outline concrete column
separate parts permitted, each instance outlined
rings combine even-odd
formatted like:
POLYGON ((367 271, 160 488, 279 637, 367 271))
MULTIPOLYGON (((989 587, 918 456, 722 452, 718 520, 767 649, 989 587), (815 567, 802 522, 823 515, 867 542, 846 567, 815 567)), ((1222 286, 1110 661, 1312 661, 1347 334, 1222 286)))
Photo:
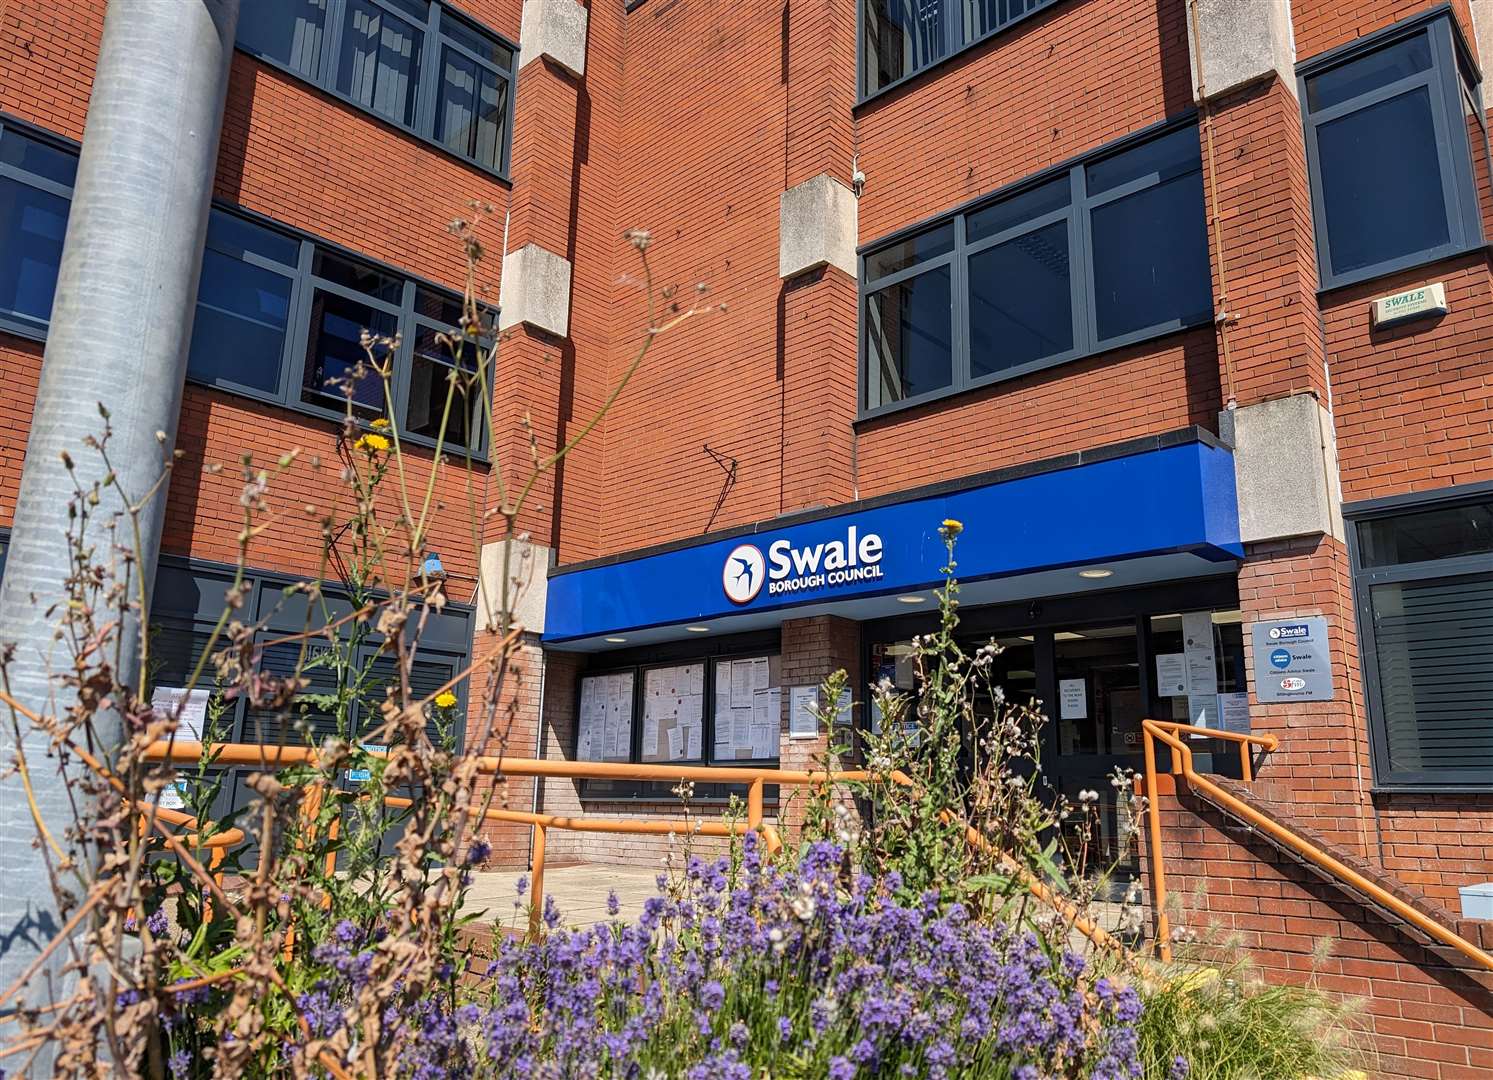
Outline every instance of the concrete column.
MULTIPOLYGON (((0 604, 0 640, 17 648, 8 673, 11 690, 26 705, 50 711, 69 704, 48 676, 67 661, 53 638, 48 608, 64 596, 68 497, 74 487, 59 459, 64 450, 74 458, 83 484, 103 477, 101 462, 82 442, 102 429, 97 402, 111 409, 113 433, 108 450, 125 493, 137 500, 157 481, 173 447, 186 367, 239 0, 112 0, 107 9, 0 604)), ((17 776, 0 779, 0 985, 7 985, 26 968, 63 920, 33 841, 37 831, 17 776)), ((57 773, 43 736, 24 738, 40 815, 58 837, 72 820, 67 777, 57 773)), ((165 504, 164 488, 143 514, 139 572, 153 582, 165 504)), ((108 561, 110 537, 104 526, 120 502, 111 494, 96 510, 90 537, 99 559, 108 561)), ((119 680, 131 686, 139 681, 138 654, 126 647, 119 680)), ((117 717, 99 716, 105 746, 120 737, 117 717)), ((13 742, 7 715, 3 742, 7 767, 13 742)), ((50 992, 45 978, 37 979, 33 1001, 50 992)), ((132 620, 121 629, 128 643, 139 632, 132 620)))

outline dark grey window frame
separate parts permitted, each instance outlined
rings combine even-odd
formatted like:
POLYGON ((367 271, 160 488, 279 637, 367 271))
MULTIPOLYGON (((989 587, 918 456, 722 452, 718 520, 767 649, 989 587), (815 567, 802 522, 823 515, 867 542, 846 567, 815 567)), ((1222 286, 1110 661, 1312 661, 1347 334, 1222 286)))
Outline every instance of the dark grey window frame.
POLYGON ((1493 779, 1480 770, 1394 770, 1390 767, 1384 705, 1379 680, 1379 658, 1375 639, 1371 592, 1373 585, 1440 579, 1493 576, 1493 555, 1474 555, 1374 568, 1362 567, 1357 527, 1361 522, 1419 511, 1487 500, 1493 493, 1493 481, 1457 485, 1430 491, 1344 504, 1343 509, 1352 574, 1357 636, 1365 695, 1368 738, 1373 769, 1373 790, 1387 792, 1463 792, 1480 793, 1493 792, 1493 779))
MULTIPOLYGON (((76 156, 78 152, 77 145, 31 124, 19 121, 0 111, 0 140, 7 130, 13 130, 24 137, 59 151, 76 156)), ((45 177, 0 162, 0 175, 41 191, 71 201, 72 188, 45 177)), ((47 324, 0 310, 0 330, 34 341, 44 341, 47 324)))
MULTIPOLYGON (((914 80, 949 63, 1010 30, 1028 19, 1042 15, 1065 1, 1063 0, 1041 0, 1037 6, 1008 19, 979 36, 874 90, 867 93, 866 65, 868 61, 865 46, 865 0, 856 0, 856 19, 857 95, 856 108, 866 104, 904 87, 914 80)), ((940 10, 951 12, 952 31, 962 29, 962 5, 956 3, 940 10)), ((637 0, 627 8, 629 12, 643 0, 637 0)))
MULTIPOLYGON (((435 447, 435 439, 404 430, 417 327, 425 326, 452 331, 457 329, 415 311, 416 290, 424 290, 458 302, 455 292, 395 267, 294 228, 246 208, 215 200, 212 209, 274 232, 299 244, 298 262, 294 268, 252 252, 238 254, 249 265, 279 273, 291 280, 290 306, 279 365, 279 394, 273 394, 226 379, 205 380, 188 373, 189 382, 338 423, 345 417, 342 410, 301 401, 314 288, 321 288, 397 315, 402 339, 395 357, 394 401, 400 441, 428 448, 435 447), (312 269, 317 249, 405 281, 399 306, 315 277, 312 269)), ((78 145, 29 124, 19 123, 0 113, 0 133, 9 126, 67 153, 78 154, 78 145)), ((491 432, 491 405, 494 380, 489 372, 488 399, 481 413, 480 438, 469 450, 474 463, 487 463, 491 432)), ((46 341, 46 327, 0 315, 0 330, 34 341, 46 341)), ((446 442, 441 452, 464 459, 468 449, 446 442)), ((42 190, 53 191, 60 186, 47 181, 42 190)), ((30 174, 8 171, 6 175, 24 176, 31 183, 30 174)))
POLYGON ((1475 107, 1486 141, 1487 121, 1480 91, 1481 75, 1467 47, 1449 4, 1441 5, 1297 65, 1297 91, 1301 105, 1316 241, 1320 293, 1428 264, 1485 247, 1481 210, 1476 185, 1476 171, 1462 118, 1464 92, 1475 107), (1332 271, 1317 134, 1319 126, 1424 86, 1431 102, 1449 237, 1446 243, 1339 274, 1332 271), (1361 57, 1424 31, 1432 52, 1432 68, 1314 113, 1308 106, 1307 80, 1328 70, 1361 57))
MULTIPOLYGON (((629 673, 633 675, 633 720, 628 753, 630 763, 641 763, 643 685, 647 670, 703 663, 705 685, 703 703, 701 758, 653 763, 705 768, 781 768, 781 758, 715 760, 714 756, 715 670, 716 663, 781 654, 780 644, 757 633, 734 641, 724 640, 704 650, 692 643, 624 651, 621 657, 602 655, 594 666, 588 666, 576 676, 575 702, 580 703, 580 682, 589 677, 629 673)), ((580 795, 584 801, 675 801, 668 782, 581 780, 580 795)), ((736 785, 708 785, 700 783, 691 802, 708 804, 725 803, 736 785)), ((573 760, 579 760, 579 717, 563 750, 573 760)), ((776 802, 776 786, 766 787, 766 802, 776 802)))
POLYGON ((1087 195, 1087 167, 1197 123, 1195 111, 1188 112, 1131 134, 944 213, 903 228, 859 248, 858 329, 858 421, 879 417, 1025 376, 1080 359, 1210 324, 1213 312, 1191 319, 1179 318, 1100 340, 1091 283, 1094 263, 1089 219, 1091 211, 1192 172, 1151 172, 1092 197, 1087 195), (968 269, 970 256, 1062 220, 1067 220, 1074 329, 1074 347, 1064 352, 976 378, 971 377, 968 269), (944 265, 951 267, 952 384, 910 398, 869 406, 872 379, 867 320, 868 299, 876 292, 944 265), (1066 175, 1071 185, 1069 206, 1024 221, 967 246, 966 218, 1066 175), (956 238, 952 251, 868 282, 866 278, 867 258, 887 247, 952 221, 956 238))
MULTIPOLYGON (((151 607, 151 626, 160 632, 201 635, 210 633, 223 609, 225 591, 233 581, 236 568, 227 564, 175 555, 162 555, 151 607), (163 588, 181 580, 185 574, 195 588, 195 595, 184 597, 185 603, 173 603, 174 597, 163 597, 163 588)), ((439 618, 427 622, 414 659, 450 664, 454 674, 470 663, 476 619, 475 607, 448 601, 439 618), (458 630, 456 624, 463 620, 466 628, 458 630)), ((268 619, 267 630, 260 636, 299 633, 305 629, 304 613, 285 609, 285 588, 299 579, 292 576, 256 569, 245 573, 249 588, 243 606, 256 620, 268 619)), ((247 800, 242 781, 249 770, 227 767, 213 812, 215 817, 222 817, 247 800)), ((246 701, 241 697, 229 703, 226 718, 228 741, 247 741, 249 719, 246 701)), ((455 736, 458 754, 465 748, 468 723, 469 680, 465 680, 454 689, 463 723, 455 736)), ((329 606, 341 613, 352 609, 349 603, 331 582, 324 591, 329 606)), ((358 703, 353 706, 355 737, 363 730, 365 705, 358 703)), ((368 656, 382 639, 373 633, 364 647, 368 656)), ((212 669, 209 663, 201 683, 203 689, 212 685, 212 669)))
MULTIPOLYGON (((508 183, 509 177, 515 97, 520 52, 519 45, 439 0, 430 0, 426 22, 416 27, 422 32, 416 120, 412 126, 370 108, 356 98, 337 89, 337 68, 347 23, 347 0, 328 0, 322 37, 318 79, 314 79, 273 57, 238 42, 236 49, 315 88, 381 122, 412 136, 451 157, 508 183), (462 55, 507 81, 506 109, 502 122, 501 164, 496 169, 445 144, 435 137, 436 104, 442 48, 456 48, 462 55), (440 31, 442 12, 513 53, 513 63, 510 70, 476 55, 440 31)), ((379 0, 367 1, 409 23, 409 13, 397 8, 390 8, 379 0)))

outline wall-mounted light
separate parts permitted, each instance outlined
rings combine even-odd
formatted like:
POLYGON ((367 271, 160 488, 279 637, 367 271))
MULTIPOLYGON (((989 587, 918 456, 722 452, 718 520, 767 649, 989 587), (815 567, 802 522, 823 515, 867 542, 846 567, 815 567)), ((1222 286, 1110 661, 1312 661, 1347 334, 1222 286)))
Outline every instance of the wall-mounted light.
POLYGON ((911 605, 918 604, 926 603, 926 597, 910 594, 897 597, 897 602, 911 605))
POLYGON ((686 631, 693 633, 706 633, 710 632, 710 628, 706 626, 687 626, 686 631))
POLYGON ((1113 576, 1114 570, 1103 568, 1088 568, 1083 570, 1079 571, 1079 576, 1086 579, 1097 580, 1105 579, 1113 576))
POLYGON ((625 637, 615 636, 610 636, 603 639, 608 643, 618 644, 625 643, 627 639, 625 637))

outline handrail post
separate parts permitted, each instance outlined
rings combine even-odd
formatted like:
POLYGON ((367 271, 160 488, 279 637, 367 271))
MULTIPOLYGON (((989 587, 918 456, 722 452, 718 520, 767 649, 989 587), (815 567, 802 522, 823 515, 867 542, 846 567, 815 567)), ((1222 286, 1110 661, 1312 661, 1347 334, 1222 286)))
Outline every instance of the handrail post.
POLYGON ((1247 783, 1253 782, 1253 766, 1249 743, 1241 740, 1238 744, 1241 761, 1242 780, 1247 783))
POLYGON ((750 831, 760 832, 762 828, 764 815, 764 780, 759 776, 751 782, 748 792, 747 805, 747 817, 746 828, 750 831))
POLYGON ((532 942, 538 940, 543 912, 543 894, 546 834, 546 826, 535 823, 532 828, 532 846, 530 883, 529 937, 532 942))
MULTIPOLYGON (((1148 721, 1143 721, 1142 726, 1151 852, 1152 897, 1157 937, 1158 952, 1163 961, 1170 962, 1171 956, 1169 919, 1166 912, 1167 894, 1162 843, 1160 810, 1158 800, 1155 743, 1148 721)), ((1173 763, 1177 759, 1173 753, 1173 763)))

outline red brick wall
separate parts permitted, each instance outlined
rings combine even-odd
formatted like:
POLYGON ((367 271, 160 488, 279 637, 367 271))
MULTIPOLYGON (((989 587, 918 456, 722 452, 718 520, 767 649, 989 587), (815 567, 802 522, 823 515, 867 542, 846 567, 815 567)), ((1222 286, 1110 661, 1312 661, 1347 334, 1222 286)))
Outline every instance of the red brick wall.
MULTIPOLYGON (((1282 744, 1256 772, 1272 798, 1292 804, 1294 812, 1326 838, 1362 853, 1373 851, 1371 809, 1368 799, 1371 776, 1346 549, 1331 537, 1316 537, 1251 545, 1239 576, 1240 607, 1245 624, 1264 619, 1320 615, 1326 617, 1336 683, 1334 701, 1263 704, 1251 701, 1251 728, 1255 733, 1275 733, 1282 744)), ((1245 634, 1245 668, 1256 671, 1251 637, 1245 634)))
MULTIPOLYGON (((1427 0, 1292 0, 1291 6, 1298 60, 1307 60, 1321 53, 1426 10, 1435 5, 1427 0)), ((1468 0, 1451 0, 1451 4, 1470 47, 1476 51, 1468 0)))
POLYGON ((1221 402, 1212 330, 1203 329, 1096 356, 939 403, 898 413, 862 425, 857 443, 860 495, 868 497, 940 480, 1197 424, 1213 429, 1221 402))
POLYGON ((1333 398, 1344 499, 1353 501, 1493 479, 1493 285, 1486 256, 1479 254, 1335 291, 1328 296, 1323 311, 1332 376, 1333 398), (1371 329, 1370 299, 1438 281, 1445 283, 1450 314, 1436 320, 1417 320, 1381 331, 1371 329))
POLYGON ((1377 816, 1378 840, 1384 867, 1402 880, 1455 913, 1460 912, 1460 886, 1493 881, 1493 795, 1477 795, 1378 793, 1373 798, 1377 816))
POLYGON ((1160 795, 1168 890, 1178 908, 1167 905, 1174 930, 1193 931, 1202 944, 1186 948, 1215 957, 1222 942, 1234 938, 1268 981, 1294 985, 1314 984, 1325 991, 1362 1003, 1361 1022, 1367 1047, 1378 1056, 1370 1070, 1373 1075, 1423 1077, 1432 1080, 1487 1080, 1493 1076, 1493 975, 1451 965, 1371 909, 1356 903, 1239 827, 1193 795, 1160 795), (1327 942, 1331 953, 1319 964, 1312 953, 1327 942))

